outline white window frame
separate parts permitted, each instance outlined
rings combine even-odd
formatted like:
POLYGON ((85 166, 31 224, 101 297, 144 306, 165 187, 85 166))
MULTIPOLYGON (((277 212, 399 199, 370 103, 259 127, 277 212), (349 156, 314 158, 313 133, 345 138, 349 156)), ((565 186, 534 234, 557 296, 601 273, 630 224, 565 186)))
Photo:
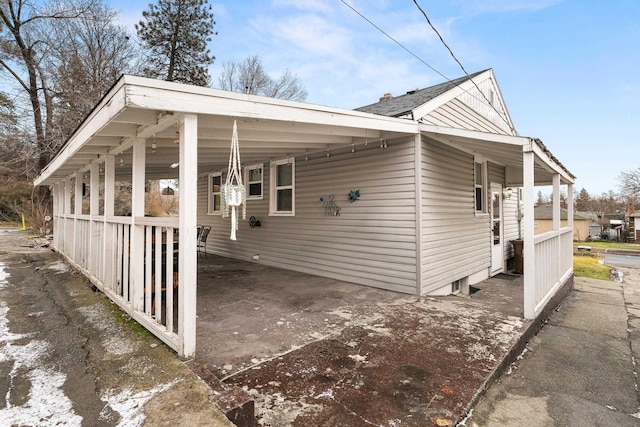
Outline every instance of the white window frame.
POLYGON ((220 188, 222 184, 223 175, 221 171, 217 172, 212 172, 207 175, 208 183, 207 213, 209 215, 221 215, 221 209, 216 210, 214 201, 216 195, 221 199, 221 191, 213 192, 212 179, 215 177, 220 177, 220 188))
POLYGON ((269 213, 270 216, 295 216, 295 158, 292 157, 284 159, 270 162, 270 170, 269 213), (279 190, 285 190, 290 188, 292 191, 292 204, 291 211, 277 211, 277 195, 279 190), (279 165, 288 164, 289 162, 292 166, 291 171, 292 175, 291 180, 291 185, 277 187, 277 168, 279 165))
POLYGON ((474 192, 473 191, 474 198, 474 211, 476 215, 489 215, 488 206, 488 199, 487 195, 488 181, 488 169, 486 160, 475 157, 473 166, 474 192), (481 165, 482 180, 482 184, 478 184, 476 172, 477 174, 476 165, 481 165), (481 205, 479 210, 478 208, 478 189, 480 189, 480 199, 481 205))
POLYGON ((262 200, 264 192, 264 169, 263 164, 255 164, 257 165, 245 166, 245 175, 246 197, 247 200, 262 200), (259 181, 250 181, 249 179, 250 175, 250 171, 254 170, 259 169, 261 170, 261 177, 259 181), (257 184, 260 184, 260 195, 250 195, 250 184, 257 184))

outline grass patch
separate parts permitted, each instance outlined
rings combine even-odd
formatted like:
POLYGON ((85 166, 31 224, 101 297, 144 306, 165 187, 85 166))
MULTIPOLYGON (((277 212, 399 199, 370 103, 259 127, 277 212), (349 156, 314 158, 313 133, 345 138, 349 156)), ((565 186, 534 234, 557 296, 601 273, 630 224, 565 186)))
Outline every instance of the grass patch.
POLYGON ((108 303, 111 309, 111 312, 114 317, 116 323, 131 331, 136 334, 141 335, 153 336, 149 331, 136 321, 131 318, 126 312, 122 311, 122 309, 112 302, 108 300, 108 303))
POLYGON ((574 247, 579 246, 589 246, 597 248, 624 249, 640 250, 640 244, 635 244, 618 242, 608 241, 593 241, 589 242, 574 242, 574 247))
POLYGON ((598 258, 587 256, 573 256, 574 271, 574 275, 578 277, 584 277, 605 280, 610 280, 610 268, 606 265, 600 264, 598 258))

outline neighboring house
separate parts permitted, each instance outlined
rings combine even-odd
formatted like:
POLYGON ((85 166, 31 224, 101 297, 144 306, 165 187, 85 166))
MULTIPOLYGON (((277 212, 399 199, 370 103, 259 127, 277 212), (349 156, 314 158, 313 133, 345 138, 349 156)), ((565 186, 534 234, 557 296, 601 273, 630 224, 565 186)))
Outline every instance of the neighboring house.
POLYGON ((635 243, 640 242, 640 212, 634 212, 629 214, 629 221, 630 241, 635 243))
POLYGON ((512 256, 511 239, 523 237, 525 318, 534 318, 559 289, 572 278, 572 238, 573 212, 569 210, 567 227, 560 227, 560 191, 572 196, 574 178, 538 139, 517 135, 492 70, 485 71, 397 97, 385 96, 380 102, 352 111, 123 75, 36 180, 35 185, 50 185, 54 198, 54 247, 87 274, 94 283, 133 317, 184 356, 195 352, 197 258, 196 253, 196 225, 212 225, 207 250, 216 254, 415 295, 447 294, 505 271, 505 260, 512 256), (221 218, 220 187, 225 181, 234 120, 237 124, 247 191, 247 216, 255 221, 240 221, 236 241, 229 240, 230 218, 221 218), (144 193, 146 180, 179 178, 179 216, 175 218, 145 218, 144 193), (553 185, 554 231, 534 237, 534 189, 535 185, 553 185), (114 216, 114 182, 131 181, 131 216, 114 216), (173 312, 173 293, 166 292, 166 301, 151 301, 165 287, 177 286, 179 307, 173 312), (90 186, 91 202, 86 210, 79 203, 83 183, 90 186), (169 262, 165 242, 176 242, 177 262, 169 262), (349 201, 357 189, 361 198, 349 201))
MULTIPOLYGON (((534 211, 535 225, 535 234, 542 234, 553 230, 553 207, 550 205, 540 205, 535 207, 534 211)), ((573 235, 573 240, 578 241, 585 241, 590 235, 590 228, 592 220, 588 214, 579 212, 574 212, 573 235)), ((567 219, 568 213, 567 209, 561 208, 560 213, 561 227, 567 227, 568 223, 567 219)))

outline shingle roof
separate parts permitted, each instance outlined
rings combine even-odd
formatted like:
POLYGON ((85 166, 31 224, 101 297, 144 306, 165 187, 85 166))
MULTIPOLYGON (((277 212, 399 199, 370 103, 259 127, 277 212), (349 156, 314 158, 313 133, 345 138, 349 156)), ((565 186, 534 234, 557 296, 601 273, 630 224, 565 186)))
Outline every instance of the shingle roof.
MULTIPOLYGON (((552 205, 539 205, 534 208, 534 218, 537 220, 553 220, 553 209, 552 205)), ((591 218, 588 214, 579 212, 574 212, 574 220, 591 220, 591 218)), ((568 211, 561 207, 560 214, 562 220, 566 220, 568 211)))
POLYGON ((355 109, 355 110, 364 112, 393 117, 399 117, 410 113, 418 107, 474 77, 488 70, 483 70, 467 76, 465 76, 429 87, 409 92, 403 95, 386 99, 382 101, 355 109))

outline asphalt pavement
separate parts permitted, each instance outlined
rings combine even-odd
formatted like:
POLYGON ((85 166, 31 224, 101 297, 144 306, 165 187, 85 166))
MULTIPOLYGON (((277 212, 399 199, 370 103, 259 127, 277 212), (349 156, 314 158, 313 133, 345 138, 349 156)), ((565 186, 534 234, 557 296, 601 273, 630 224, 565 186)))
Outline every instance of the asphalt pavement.
POLYGON ((511 426, 545 427, 552 426, 610 426, 640 426, 640 394, 637 362, 640 358, 640 270, 616 266, 624 275, 623 283, 582 278, 575 278, 575 289, 551 317, 535 338, 529 342, 525 351, 503 376, 490 387, 484 397, 474 409, 473 416, 459 425, 478 427, 511 426))
POLYGON ((104 295, 91 289, 86 278, 68 266, 61 257, 32 239, 24 232, 0 228, 0 427, 19 426, 89 426, 93 427, 178 426, 232 426, 213 402, 210 388, 199 378, 169 349, 116 308, 104 295))

